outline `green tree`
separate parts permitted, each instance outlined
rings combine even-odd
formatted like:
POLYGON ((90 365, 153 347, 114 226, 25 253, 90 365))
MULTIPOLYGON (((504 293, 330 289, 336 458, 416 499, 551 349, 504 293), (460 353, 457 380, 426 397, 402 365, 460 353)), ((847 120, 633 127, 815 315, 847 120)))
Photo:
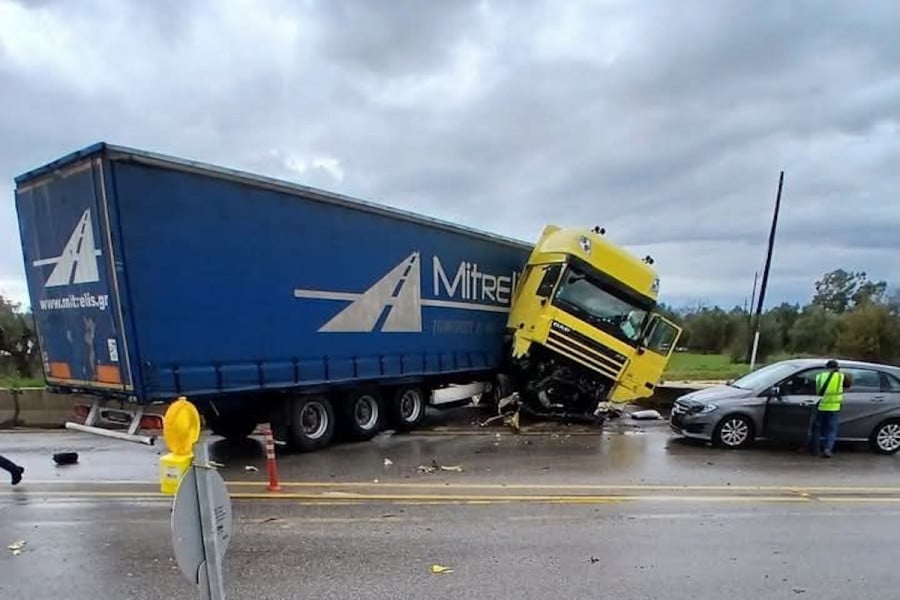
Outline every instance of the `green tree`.
POLYGON ((12 357, 13 369, 18 376, 29 378, 32 374, 32 364, 37 352, 37 346, 35 338, 32 314, 21 311, 21 306, 0 295, 0 350, 12 357))
POLYGON ((892 361, 900 358, 900 318, 892 314, 887 305, 873 304, 864 304, 841 316, 836 348, 837 353, 845 358, 872 361, 892 361))
POLYGON ((857 306, 882 303, 888 285, 883 281, 875 282, 869 280, 865 271, 849 272, 842 269, 837 269, 827 273, 815 283, 815 293, 811 303, 821 306, 827 310, 838 314, 842 314, 857 306))
POLYGON ((834 349, 839 331, 839 319, 837 315, 828 311, 821 304, 810 304, 803 308, 788 333, 789 343, 788 349, 797 353, 806 353, 820 355, 830 354, 834 349))

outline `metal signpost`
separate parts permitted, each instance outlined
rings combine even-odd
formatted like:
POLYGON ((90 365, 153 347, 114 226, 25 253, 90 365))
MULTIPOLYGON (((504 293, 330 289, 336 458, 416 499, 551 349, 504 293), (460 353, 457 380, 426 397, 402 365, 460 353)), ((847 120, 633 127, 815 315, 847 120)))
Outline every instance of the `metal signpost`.
MULTIPOLYGON (((225 600, 224 581, 222 571, 222 563, 230 541, 232 530, 232 510, 230 498, 223 479, 209 462, 207 443, 204 439, 197 444, 192 463, 181 477, 175 495, 171 519, 171 527, 174 551, 177 564, 188 581, 200 587, 201 597, 205 600, 225 600)), ((169 448, 176 457, 185 456, 185 451, 193 451, 199 436, 199 417, 194 406, 182 398, 170 407, 173 412, 173 418, 164 423, 164 437, 169 448)), ((164 479, 171 476, 171 472, 161 474, 161 485, 166 486, 164 479)), ((164 456, 160 464, 168 460, 164 456)))

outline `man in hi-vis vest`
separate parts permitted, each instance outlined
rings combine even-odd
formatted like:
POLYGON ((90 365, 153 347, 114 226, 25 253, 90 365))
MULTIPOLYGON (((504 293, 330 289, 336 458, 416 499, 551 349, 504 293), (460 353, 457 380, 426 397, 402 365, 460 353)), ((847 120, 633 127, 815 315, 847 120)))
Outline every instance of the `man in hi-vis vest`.
POLYGON ((811 451, 815 454, 820 454, 824 458, 832 457, 835 443, 838 434, 841 405, 843 400, 843 392, 848 382, 844 374, 840 372, 837 361, 829 360, 826 364, 826 370, 816 376, 816 395, 820 398, 816 407, 811 424, 810 438, 811 451))

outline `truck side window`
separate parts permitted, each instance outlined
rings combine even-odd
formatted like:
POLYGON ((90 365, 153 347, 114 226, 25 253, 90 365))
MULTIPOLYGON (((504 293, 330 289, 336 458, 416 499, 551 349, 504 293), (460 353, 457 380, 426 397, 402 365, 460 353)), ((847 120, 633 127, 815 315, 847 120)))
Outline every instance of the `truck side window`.
POLYGON ((562 265, 560 264, 554 264, 545 268, 544 275, 537 289, 536 294, 540 297, 549 298, 558 279, 561 271, 562 265))

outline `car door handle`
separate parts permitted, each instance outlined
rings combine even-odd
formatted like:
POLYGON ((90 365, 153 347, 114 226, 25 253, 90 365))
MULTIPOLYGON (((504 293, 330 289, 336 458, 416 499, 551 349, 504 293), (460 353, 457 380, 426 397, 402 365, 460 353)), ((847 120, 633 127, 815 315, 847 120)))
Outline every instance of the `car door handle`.
POLYGON ((882 402, 886 399, 885 398, 883 395, 879 395, 877 396, 873 396, 871 400, 873 402, 882 402))

